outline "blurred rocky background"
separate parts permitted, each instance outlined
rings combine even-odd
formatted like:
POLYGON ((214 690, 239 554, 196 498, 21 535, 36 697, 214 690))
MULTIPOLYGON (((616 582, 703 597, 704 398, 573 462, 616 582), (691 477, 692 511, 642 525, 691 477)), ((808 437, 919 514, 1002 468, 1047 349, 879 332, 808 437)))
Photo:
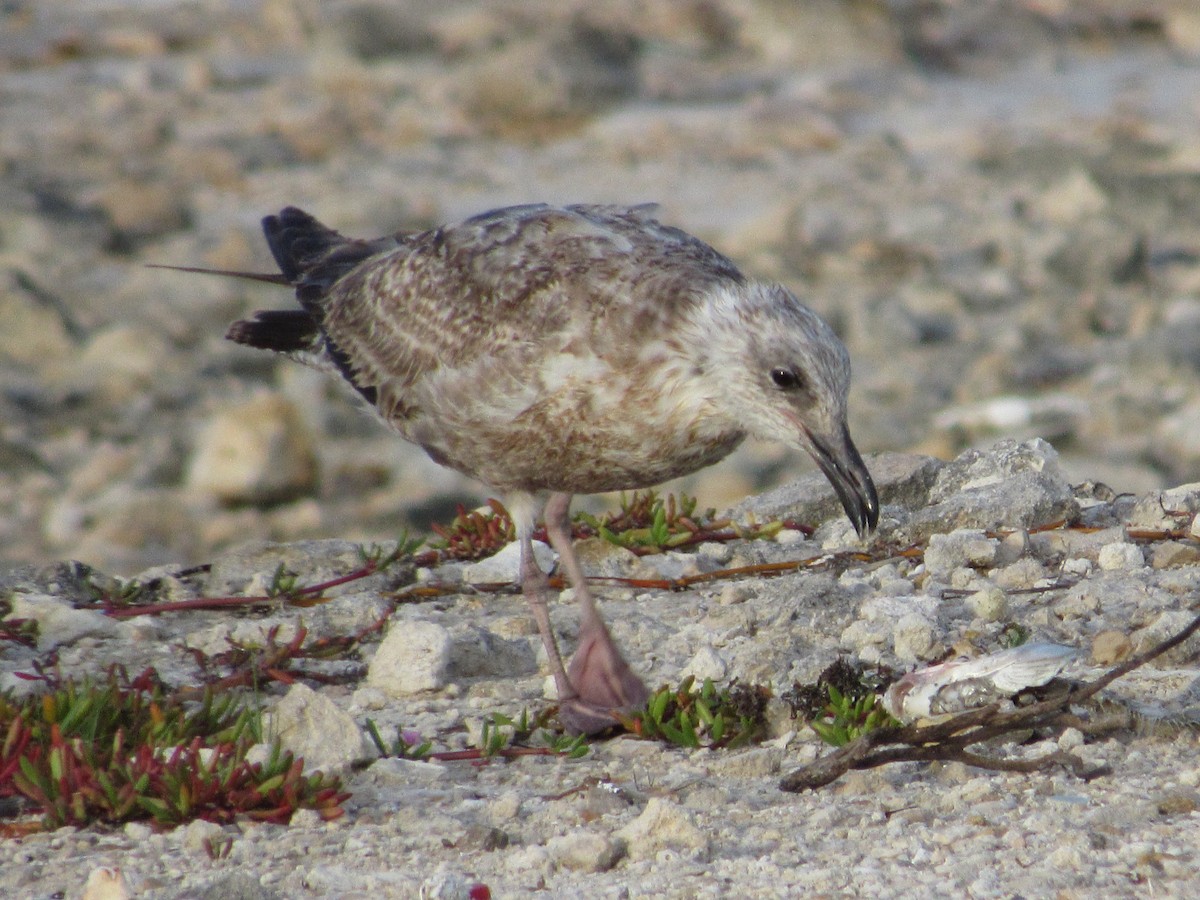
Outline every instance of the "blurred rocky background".
MULTIPOLYGON (((482 499, 485 490, 434 464, 363 415, 338 387, 295 365, 224 342, 226 324, 255 309, 290 304, 286 290, 146 268, 147 262, 270 271, 259 217, 295 203, 347 234, 369 236, 453 220, 497 205, 538 200, 661 204, 661 217, 712 242, 754 275, 782 280, 837 327, 855 362, 851 427, 863 452, 907 449, 945 457, 1003 436, 1048 438, 1070 476, 1136 492, 1200 479, 1200 9, 1193 0, 637 0, 446 2, 363 0, 8 0, 0 4, 0 564, 37 563, 69 556, 125 575, 162 562, 198 562, 248 538, 386 539, 482 499)), ((686 486, 718 507, 806 471, 807 461, 780 448, 751 446, 686 486)))

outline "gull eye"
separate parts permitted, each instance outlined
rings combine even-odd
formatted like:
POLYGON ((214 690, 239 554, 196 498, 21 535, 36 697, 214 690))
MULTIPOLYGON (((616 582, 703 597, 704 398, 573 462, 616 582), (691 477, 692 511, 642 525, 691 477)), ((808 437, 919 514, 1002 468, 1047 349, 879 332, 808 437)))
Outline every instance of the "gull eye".
POLYGON ((770 375, 776 386, 783 390, 794 390, 800 387, 802 383, 801 377, 793 371, 789 369, 781 367, 776 367, 771 370, 770 375))

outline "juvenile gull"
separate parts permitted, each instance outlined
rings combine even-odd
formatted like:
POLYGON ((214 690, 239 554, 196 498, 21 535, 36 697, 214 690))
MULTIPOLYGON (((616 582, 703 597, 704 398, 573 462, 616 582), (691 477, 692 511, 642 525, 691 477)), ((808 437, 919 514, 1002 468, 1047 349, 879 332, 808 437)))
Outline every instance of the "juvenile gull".
POLYGON ((694 237, 654 220, 650 207, 531 205, 493 210, 452 225, 368 241, 345 238, 295 207, 262 220, 266 239, 282 274, 249 276, 294 287, 301 309, 261 311, 229 328, 229 340, 279 352, 344 378, 388 425, 440 463, 474 477, 502 494, 518 528, 521 583, 547 652, 566 727, 590 734, 614 724, 613 712, 640 707, 649 693, 621 655, 596 608, 572 546, 569 505, 573 494, 648 487, 717 462, 752 434, 807 450, 831 483, 860 536, 877 525, 879 510, 874 484, 847 431, 846 412, 850 367, 846 349, 827 324, 780 285, 749 280, 727 258, 694 237), (533 559, 531 537, 539 512, 582 610, 578 646, 568 668, 563 666, 547 610, 548 580, 533 559))

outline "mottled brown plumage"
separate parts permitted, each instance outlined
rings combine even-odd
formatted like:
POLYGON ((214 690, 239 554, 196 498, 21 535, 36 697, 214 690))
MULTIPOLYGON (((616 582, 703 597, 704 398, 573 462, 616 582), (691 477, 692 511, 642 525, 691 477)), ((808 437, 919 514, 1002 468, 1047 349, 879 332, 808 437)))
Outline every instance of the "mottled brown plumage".
POLYGON ((522 554, 522 581, 551 660, 566 723, 576 731, 595 731, 612 723, 611 711, 643 703, 647 691, 620 655, 597 613, 571 547, 568 512, 571 494, 644 487, 696 470, 728 455, 749 433, 807 449, 831 481, 857 530, 864 534, 878 522, 878 503, 872 481, 846 430, 845 407, 850 372, 846 350, 829 327, 782 286, 747 280, 729 260, 696 238, 652 219, 650 207, 550 206, 538 204, 491 211, 455 225, 368 241, 348 240, 294 207, 264 220, 264 230, 283 279, 295 287, 301 310, 261 312, 232 326, 228 336, 239 343, 282 352, 345 378, 388 424, 440 462, 479 479, 504 494, 518 524, 522 554), (543 507, 549 535, 583 606, 580 641, 569 671, 562 665, 546 612, 546 579, 533 562, 529 536, 543 507))

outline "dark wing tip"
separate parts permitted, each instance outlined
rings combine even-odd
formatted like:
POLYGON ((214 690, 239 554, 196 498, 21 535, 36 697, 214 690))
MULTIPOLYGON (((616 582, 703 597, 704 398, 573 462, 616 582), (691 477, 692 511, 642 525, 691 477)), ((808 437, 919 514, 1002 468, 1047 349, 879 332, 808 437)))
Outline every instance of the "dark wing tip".
POLYGON ((318 324, 308 313, 301 310, 263 310, 255 313, 253 318, 234 322, 227 331, 226 338, 238 344, 283 353, 313 351, 319 343, 321 333, 318 324))

